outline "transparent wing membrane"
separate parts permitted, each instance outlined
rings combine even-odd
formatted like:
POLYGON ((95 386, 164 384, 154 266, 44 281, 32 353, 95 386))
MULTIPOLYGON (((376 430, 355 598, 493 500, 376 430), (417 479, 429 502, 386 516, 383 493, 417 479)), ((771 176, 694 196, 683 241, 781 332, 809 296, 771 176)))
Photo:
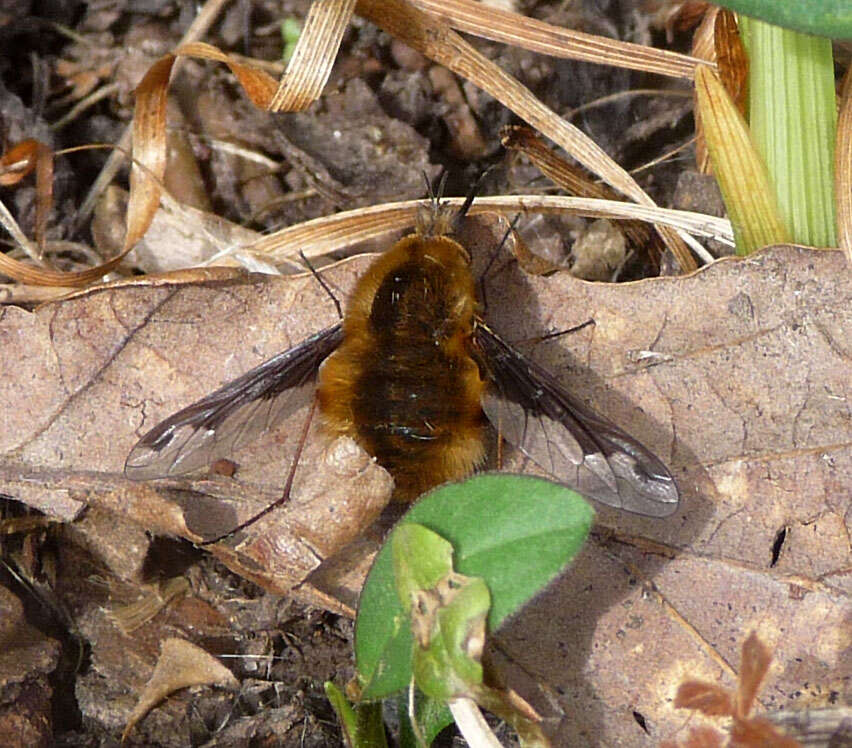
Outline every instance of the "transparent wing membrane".
POLYGON ((230 456, 310 400, 314 393, 318 366, 339 344, 342 338, 341 325, 337 324, 310 337, 299 344, 272 358, 158 424, 140 439, 126 460, 125 475, 132 480, 145 480, 183 474, 203 467, 221 458, 230 456))
POLYGON ((670 473, 660 459, 616 426, 592 411, 572 396, 549 374, 510 346, 481 322, 474 330, 474 345, 487 369, 491 384, 482 400, 483 411, 502 436, 548 473, 591 498, 611 506, 647 516, 666 517, 677 509, 679 499, 677 487, 670 473))

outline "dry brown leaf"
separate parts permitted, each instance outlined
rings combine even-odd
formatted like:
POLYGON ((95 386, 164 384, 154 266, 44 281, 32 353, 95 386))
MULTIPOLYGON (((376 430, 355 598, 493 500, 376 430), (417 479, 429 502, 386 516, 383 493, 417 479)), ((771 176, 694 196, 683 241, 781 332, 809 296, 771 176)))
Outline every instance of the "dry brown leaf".
POLYGON ((726 737, 719 731, 707 726, 701 726, 699 727, 691 728, 685 740, 681 742, 675 741, 665 741, 660 744, 660 748, 722 748, 726 737))
MULTIPOLYGON (((852 484, 847 331, 851 325, 852 295, 842 253, 779 246, 742 260, 721 260, 694 275, 613 286, 581 282, 561 274, 545 278, 521 276, 512 263, 497 262, 488 283, 489 321, 576 393, 650 447, 672 468, 682 492, 683 508, 671 520, 653 521, 599 507, 598 520, 610 535, 588 546, 567 575, 499 635, 500 645, 555 696, 537 699, 534 683, 516 689, 542 713, 550 716, 563 745, 584 744, 585 736, 629 746, 648 745, 631 712, 641 711, 657 738, 674 735, 684 718, 671 704, 677 685, 687 677, 733 686, 743 632, 755 629, 773 649, 780 671, 761 698, 763 708, 792 707, 842 688, 843 654, 848 649, 850 488, 852 484), (523 343, 547 331, 568 329, 592 317, 596 325, 536 346, 523 343), (780 527, 789 528, 775 566, 769 566, 780 527)), ((146 427, 336 319, 332 304, 313 278, 251 277, 208 271, 93 290, 29 313, 6 308, 0 321, 3 345, 0 402, 15 403, 0 428, 0 493, 30 499, 76 498, 124 511, 155 531, 196 525, 212 508, 225 522, 279 494, 304 413, 232 458, 240 465, 234 479, 202 476, 132 485, 120 476, 125 456, 146 427)), ((363 259, 322 271, 333 288, 344 297, 368 261, 363 259)), ((321 472, 317 456, 305 458, 296 477, 321 472)))
POLYGON ((46 636, 28 623, 22 602, 11 592, 0 585, 0 735, 4 735, 4 744, 15 746, 35 746, 50 745, 53 738, 53 719, 51 709, 53 690, 49 677, 56 668, 60 657, 61 648, 60 643, 46 636))
POLYGON ((701 713, 707 716, 731 716, 733 712, 731 695, 728 690, 717 685, 698 681, 688 681, 681 684, 678 688, 674 703, 675 707, 690 709, 701 713))
POLYGON ((154 671, 128 721, 122 736, 123 742, 133 728, 149 711, 170 694, 182 688, 199 685, 216 685, 235 690, 239 688, 239 683, 232 673, 207 652, 199 647, 183 639, 169 638, 162 642, 161 653, 154 671))
POLYGON ((56 666, 60 651, 60 646, 58 642, 46 636, 27 622, 22 603, 12 592, 0 585, 0 694, 11 686, 20 685, 29 679, 48 675, 56 666))
POLYGON ((747 717, 753 708, 756 696, 767 673, 772 659, 770 651, 758 638, 756 632, 752 631, 744 643, 743 647, 739 673, 738 687, 736 695, 735 714, 741 718, 747 717))

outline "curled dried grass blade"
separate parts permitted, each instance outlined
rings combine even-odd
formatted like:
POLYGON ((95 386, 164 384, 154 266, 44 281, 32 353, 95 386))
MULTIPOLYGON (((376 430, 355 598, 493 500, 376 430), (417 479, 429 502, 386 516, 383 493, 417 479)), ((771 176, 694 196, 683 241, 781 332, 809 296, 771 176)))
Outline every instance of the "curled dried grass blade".
MULTIPOLYGON (((716 60, 715 35, 715 21, 719 11, 719 7, 713 7, 707 11, 693 36, 691 52, 694 57, 705 60, 710 64, 715 64, 716 60)), ((693 91, 694 104, 693 109, 696 139, 696 167, 703 174, 711 174, 710 158, 705 139, 703 126, 697 101, 697 93, 693 91)))
MULTIPOLYGON (((746 106, 748 59, 744 45, 740 36, 735 14, 725 8, 713 8, 705 17, 694 38, 693 54, 716 63, 720 79, 740 113, 745 116, 746 106)), ((697 102, 697 90, 694 112, 696 135, 696 161, 699 171, 706 174, 711 173, 710 159, 704 136, 704 128, 697 102)))
MULTIPOLYGON (((34 231, 36 242, 40 250, 39 255, 43 251, 48 218, 53 204, 53 176, 54 168, 52 150, 39 140, 27 139, 16 144, 7 150, 0 159, 0 186, 14 186, 35 169, 36 176, 36 210, 34 231)), ((24 244, 25 250, 29 250, 29 244, 24 244)))
MULTIPOLYGON (((18 261, 0 252, 0 273, 24 284, 65 289, 59 293, 64 293, 69 288, 86 285, 99 280, 118 266, 131 247, 126 247, 116 256, 107 261, 82 271, 63 272, 43 267, 39 252, 28 239, 4 204, 0 201, 0 222, 20 247, 40 265, 36 266, 18 261)), ((118 146, 99 144, 90 144, 68 149, 50 155, 50 169, 41 169, 41 179, 50 182, 50 192, 52 201, 52 161, 54 155, 97 148, 107 148, 121 150, 118 146)), ((45 296, 38 291, 23 292, 23 296, 11 294, 23 298, 29 296, 45 296)), ((37 184, 38 185, 40 167, 36 162, 37 184)), ((52 242, 53 246, 70 243, 64 242, 52 242)), ((3 298, 7 300, 12 297, 8 294, 3 298)), ((57 294, 49 294, 52 298, 57 294)))
MULTIPOLYGON (((506 126, 501 132, 501 142, 505 148, 522 152, 532 161, 543 174, 556 184, 575 196, 619 201, 620 197, 614 190, 591 180, 557 153, 546 146, 542 139, 532 130, 523 126, 506 126)), ((648 225, 637 221, 625 220, 622 225, 623 231, 635 246, 644 250, 649 249, 652 242, 652 231, 648 225)))
MULTIPOLYGON (((37 286, 75 286, 84 285, 97 280, 110 271, 119 263, 123 255, 115 258, 97 267, 75 272, 64 272, 31 265, 14 259, 0 252, 0 273, 22 283, 37 286)), ((18 244, 32 257, 37 258, 39 253, 26 236, 4 204, 0 201, 0 222, 18 244)))
POLYGON ((73 287, 82 286, 97 281, 117 267, 126 252, 98 266, 82 271, 65 272, 36 267, 19 261, 0 253, 0 273, 22 283, 37 286, 73 287))
MULTIPOLYGON (((557 115, 540 101, 523 85, 476 50, 438 18, 419 10, 404 0, 359 0, 356 9, 359 14, 384 29, 393 36, 470 81, 495 98, 544 135, 567 150, 570 155, 617 190, 640 204, 654 206, 653 201, 624 169, 608 156, 605 151, 581 131, 557 115)), ((672 230, 662 227, 658 231, 684 271, 696 269, 696 263, 683 240, 672 230)))
MULTIPOLYGON (((437 18, 419 10, 403 0, 360 0, 357 5, 358 12, 406 43, 473 82, 499 100, 561 146, 591 171, 600 176, 620 192, 641 204, 654 207, 653 202, 626 171, 608 157, 605 152, 578 129, 563 120, 539 101, 521 84, 475 50, 437 18)), ((255 104, 263 109, 278 108, 288 103, 298 107, 305 103, 310 80, 314 95, 320 95, 319 76, 285 74, 279 87, 266 72, 240 63, 209 45, 195 43, 186 45, 155 63, 137 90, 136 114, 134 120, 134 156, 138 162, 133 168, 125 247, 129 248, 144 234, 159 204, 162 177, 165 169, 165 99, 170 73, 177 54, 188 54, 225 62, 238 78, 255 104), (307 87, 297 95, 298 80, 307 87)), ((323 71, 326 76, 352 7, 352 0, 316 0, 299 45, 305 45, 300 54, 298 47, 287 71, 311 65, 314 72, 323 71), (315 34, 313 46, 309 44, 311 28, 315 34)), ((659 231, 684 270, 694 269, 696 265, 683 240, 671 229, 662 226, 659 231)))
POLYGON ((341 40, 355 7, 355 0, 315 0, 311 7, 292 56, 278 88, 269 107, 270 111, 300 111, 304 109, 319 97, 331 71, 341 40))
POLYGON ((558 27, 520 14, 495 8, 470 0, 412 0, 416 6, 440 17, 451 26, 461 31, 485 38, 553 56, 605 64, 678 78, 693 79, 695 67, 700 61, 685 55, 642 45, 629 43, 558 27))
POLYGON ((844 251, 848 264, 852 269, 852 67, 845 74, 841 91, 835 155, 835 192, 837 203, 837 227, 839 247, 844 251))
POLYGON ((171 71, 178 56, 191 56, 224 63, 232 71, 255 106, 263 110, 303 109, 319 96, 331 70, 342 36, 353 10, 354 0, 315 0, 293 56, 280 82, 261 69, 241 62, 211 45, 199 42, 184 44, 173 53, 163 57, 151 67, 137 88, 133 127, 133 149, 135 161, 131 174, 131 185, 124 250, 129 250, 145 233, 159 204, 166 161, 166 98, 171 71))
POLYGON ((128 250, 144 235, 158 207, 162 191, 162 180, 165 172, 167 152, 166 127, 166 107, 169 79, 176 60, 181 54, 225 63, 235 75, 253 103, 260 108, 268 108, 278 87, 277 81, 264 71, 235 61, 210 44, 194 42, 180 47, 172 54, 164 56, 150 68, 137 88, 133 126, 133 147, 134 163, 131 173, 129 202, 124 250, 128 250))
POLYGON ((720 79, 740 112, 744 117, 746 112, 746 101, 748 69, 748 57, 740 35, 736 17, 732 11, 722 8, 717 12, 714 28, 714 35, 715 55, 720 79))
MULTIPOLYGON (((122 162, 124 152, 130 149, 132 137, 132 125, 126 127, 115 145, 116 151, 111 153, 85 197, 75 217, 74 224, 75 229, 80 227, 90 217, 98 198, 115 176, 122 162)), ((229 0, 206 0, 199 9, 197 14, 182 37, 181 44, 192 42, 203 37, 213 24, 229 0)))
POLYGON ((746 254, 768 245, 789 241, 789 232, 780 216, 774 192, 764 164, 753 144, 746 124, 715 72, 708 68, 699 68, 696 75, 697 98, 714 172, 718 180, 735 233, 738 254, 746 254))
POLYGON ((19 142, 7 149, 0 158, 0 186, 13 186, 19 182, 36 168, 36 153, 40 141, 28 139, 19 142))
MULTIPOLYGON (((349 245, 376 238, 392 231, 405 229, 414 225, 416 215, 423 205, 422 201, 406 201, 370 206, 319 218, 286 228, 261 238, 254 245, 241 247, 242 251, 258 253, 277 263, 293 258, 300 249, 310 258, 349 245)), ((471 215, 495 211, 507 213, 524 212, 568 213, 590 217, 641 220, 732 243, 733 235, 730 223, 725 219, 703 214, 646 206, 628 202, 559 196, 517 195, 477 198, 470 210, 471 215)), ((462 198, 449 198, 444 201, 449 205, 461 206, 462 198)))

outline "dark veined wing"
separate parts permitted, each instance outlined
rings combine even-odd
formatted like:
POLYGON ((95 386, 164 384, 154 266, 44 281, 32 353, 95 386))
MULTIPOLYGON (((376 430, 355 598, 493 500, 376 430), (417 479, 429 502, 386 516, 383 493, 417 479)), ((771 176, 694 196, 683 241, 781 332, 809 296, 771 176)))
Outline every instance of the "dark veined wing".
POLYGON ((315 389, 317 371, 321 363, 342 341, 342 329, 339 323, 312 336, 295 346, 263 363, 200 400, 179 411, 157 425, 141 438, 131 451, 125 463, 125 475, 132 480, 145 480, 183 474, 205 466, 216 460, 231 455, 309 400, 315 389))
POLYGON ((669 471, 657 457, 629 435, 576 400, 547 372, 515 350, 482 323, 475 327, 473 339, 491 380, 482 399, 483 410, 501 435, 547 472, 589 497, 608 505, 647 516, 666 517, 677 509, 679 499, 677 487, 669 471))

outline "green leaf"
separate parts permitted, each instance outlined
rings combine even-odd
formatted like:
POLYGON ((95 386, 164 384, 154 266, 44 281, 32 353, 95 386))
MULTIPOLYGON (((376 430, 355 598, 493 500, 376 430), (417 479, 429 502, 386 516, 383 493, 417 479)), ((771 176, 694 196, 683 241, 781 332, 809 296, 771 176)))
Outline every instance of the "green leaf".
MULTIPOLYGON (((593 508, 578 494, 554 482, 530 476, 481 474, 461 483, 446 485, 427 494, 402 519, 400 523, 420 523, 452 543, 454 567, 461 574, 483 578, 491 595, 487 624, 492 631, 546 585, 570 563, 586 539, 594 516, 593 508)), ((374 562, 361 595, 355 641, 356 663, 365 699, 379 699, 409 686, 412 674, 412 637, 409 616, 400 603, 395 589, 391 547, 386 543, 374 562)))
POLYGON ((446 700, 459 695, 468 695, 471 688, 482 683, 481 653, 485 637, 485 620, 490 604, 490 595, 483 580, 455 573, 453 569, 452 546, 439 535, 418 523, 402 523, 394 529, 389 539, 393 558, 394 577, 398 598, 404 610, 409 610, 414 637, 413 670, 416 684, 422 692, 436 700, 446 700))
POLYGON ((438 585, 440 581, 453 572, 453 546, 439 535, 416 523, 404 523, 395 528, 391 538, 394 575, 398 597, 404 608, 410 607, 412 598, 419 591, 432 589, 438 585))
POLYGON ((360 704, 353 708, 343 692, 331 680, 324 683, 325 692, 339 720, 346 743, 349 748, 383 748, 387 746, 380 704, 360 704))
POLYGON ((482 579, 455 575, 448 595, 441 595, 442 600, 434 599, 435 607, 428 611, 412 610, 412 628, 416 631, 428 630, 428 640, 420 641, 420 637, 415 635, 413 659, 413 669, 416 686, 426 695, 437 700, 446 700, 463 695, 471 695, 471 691, 482 682, 483 673, 480 660, 485 638, 485 620, 491 602, 487 586, 482 579))
POLYGON ((774 25, 792 29, 805 33, 839 39, 852 39, 852 4, 847 0, 721 0, 718 4, 749 16, 761 19, 774 25))
POLYGON ((287 63, 291 58, 294 52, 302 30, 301 24, 297 18, 290 16, 281 21, 280 29, 283 44, 282 57, 282 62, 287 63))
MULTIPOLYGON (((421 693, 416 693, 415 698, 414 715, 419 731, 427 745, 431 745, 440 732, 454 722, 452 715, 444 702, 432 699, 421 693)), ((408 694, 404 692, 397 697, 397 711, 400 723, 399 743, 401 748, 420 748, 411 725, 408 703, 408 694)))

